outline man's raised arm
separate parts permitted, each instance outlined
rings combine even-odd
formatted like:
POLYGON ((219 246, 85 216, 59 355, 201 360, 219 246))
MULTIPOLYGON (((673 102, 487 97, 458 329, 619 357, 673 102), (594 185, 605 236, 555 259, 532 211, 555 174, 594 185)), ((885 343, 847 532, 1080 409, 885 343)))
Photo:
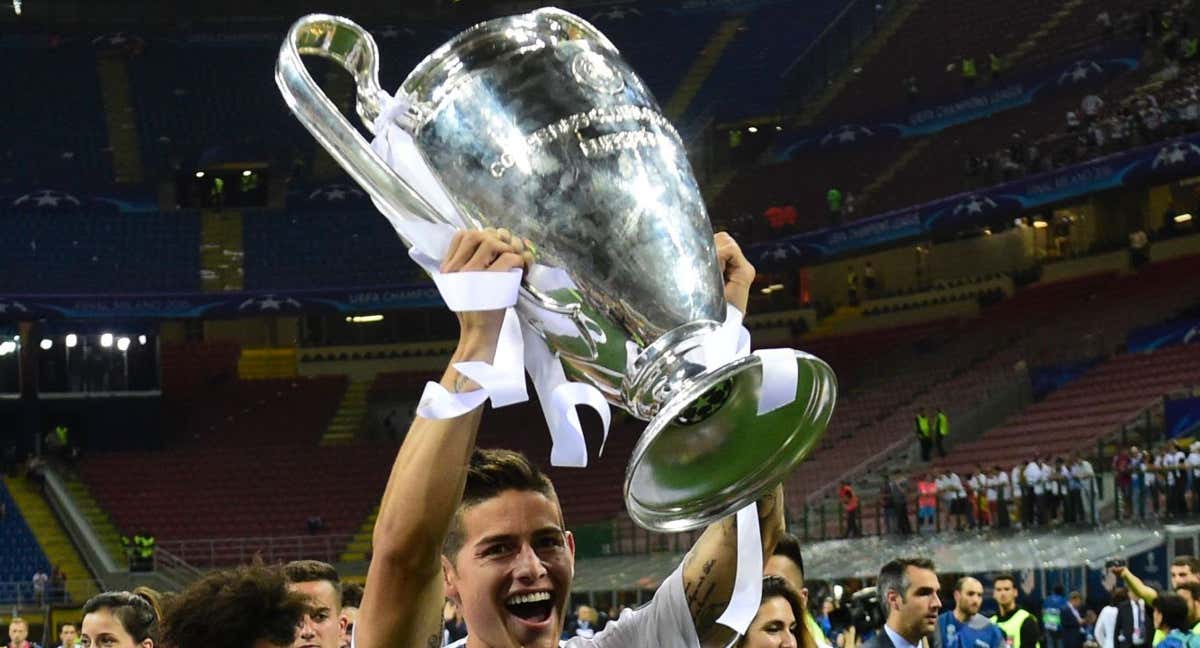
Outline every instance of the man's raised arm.
MULTIPOLYGON (((373 552, 354 638, 356 648, 421 647, 441 645, 443 592, 440 557, 442 545, 463 492, 468 462, 474 447, 482 411, 482 405, 456 418, 435 420, 416 417, 398 453, 382 499, 373 534, 373 552)), ((521 241, 504 230, 458 231, 449 247, 441 268, 442 272, 475 271, 505 271, 525 266, 529 258, 521 241)), ((459 313, 460 331, 459 344, 439 384, 450 392, 463 393, 480 387, 452 368, 455 362, 493 360, 504 311, 459 313)))
MULTIPOLYGON (((725 610, 732 596, 736 574, 739 551, 748 550, 737 546, 736 515, 709 525, 685 558, 682 575, 688 604, 698 637, 704 646, 726 646, 734 637, 733 631, 716 625, 716 621, 725 610)), ((715 237, 719 263, 725 282, 725 298, 731 305, 746 313, 750 288, 755 276, 755 270, 732 237, 722 232, 715 237)), ((758 502, 759 520, 764 563, 771 554, 785 528, 782 484, 758 502)))

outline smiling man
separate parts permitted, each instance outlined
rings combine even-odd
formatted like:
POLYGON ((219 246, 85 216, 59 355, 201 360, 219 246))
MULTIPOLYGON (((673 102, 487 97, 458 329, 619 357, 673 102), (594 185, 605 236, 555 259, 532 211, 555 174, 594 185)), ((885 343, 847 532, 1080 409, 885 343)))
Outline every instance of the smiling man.
MULTIPOLYGON (((436 648, 441 645, 443 597, 454 599, 464 617, 470 636, 454 645, 470 648, 547 648, 558 647, 574 573, 575 542, 565 523, 554 487, 524 456, 511 451, 474 449, 482 407, 455 418, 440 420, 416 418, 399 452, 380 507, 373 538, 373 557, 354 634, 356 648, 436 648)), ((733 633, 715 623, 732 595, 738 550, 769 553, 783 527, 781 488, 759 502, 762 547, 737 548, 734 516, 709 526, 677 571, 665 579, 649 604, 624 614, 591 638, 573 637, 566 646, 617 648, 688 648, 729 644, 733 633)), ((505 271, 527 265, 524 243, 502 230, 459 232, 451 244, 441 271, 505 271)), ((466 392, 479 388, 452 367, 457 361, 492 361, 503 312, 460 312, 460 343, 440 384, 449 391, 466 392)), ((754 271, 732 238, 719 233, 716 241, 727 301, 744 312, 754 271)))

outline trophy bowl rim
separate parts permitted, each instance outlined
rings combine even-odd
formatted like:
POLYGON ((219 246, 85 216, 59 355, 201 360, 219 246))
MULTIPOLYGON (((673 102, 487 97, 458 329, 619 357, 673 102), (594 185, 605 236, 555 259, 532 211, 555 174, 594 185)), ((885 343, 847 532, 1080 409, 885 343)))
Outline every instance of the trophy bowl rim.
MULTIPOLYGON (((424 81, 436 77, 438 72, 451 65, 458 65, 460 69, 446 73, 446 79, 436 84, 438 88, 453 87, 463 78, 470 74, 469 70, 462 69, 461 62, 455 55, 476 42, 519 26, 527 30, 541 32, 539 28, 552 29, 555 25, 579 30, 589 40, 619 55, 619 50, 600 30, 583 18, 571 12, 552 6, 547 6, 529 12, 493 18, 479 22, 459 32, 423 58, 406 76, 399 89, 421 103, 436 98, 419 96, 421 92, 414 92, 414 86, 424 85, 424 81)), ((512 53, 520 52, 525 46, 518 46, 514 45, 512 53)), ((490 58, 501 60, 505 56, 493 54, 490 58)))
MULTIPOLYGON (((803 415, 815 407, 815 414, 808 423, 818 425, 820 432, 806 448, 783 462, 769 462, 761 469, 744 476, 735 484, 701 499, 675 505, 658 507, 645 504, 632 493, 633 478, 645 459, 650 448, 683 411, 710 389, 725 381, 762 365, 761 357, 753 354, 743 356, 693 378, 665 404, 647 426, 635 446, 626 469, 624 484, 624 499, 629 516, 642 527, 659 532, 682 532, 702 527, 731 514, 764 496, 790 474, 805 459, 810 456, 817 440, 824 434, 836 405, 837 383, 835 372, 824 360, 805 352, 792 349, 802 370, 812 374, 812 390, 784 407, 794 407, 799 403, 804 406, 803 415), (724 497, 733 493, 741 493, 736 497, 724 497)), ((788 441, 794 438, 794 430, 788 441)))

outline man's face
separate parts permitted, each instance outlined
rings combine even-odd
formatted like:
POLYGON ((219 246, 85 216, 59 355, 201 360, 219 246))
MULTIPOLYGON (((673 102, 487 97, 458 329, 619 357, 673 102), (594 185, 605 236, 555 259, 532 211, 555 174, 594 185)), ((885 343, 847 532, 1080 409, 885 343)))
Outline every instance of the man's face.
POLYGON ((803 609, 808 607, 808 591, 805 586, 804 577, 799 567, 792 559, 782 555, 771 555, 764 566, 764 576, 774 576, 782 578, 798 595, 803 609))
POLYGON ((938 595, 939 583, 935 573, 931 570, 910 566, 906 568, 910 584, 902 599, 893 592, 889 592, 889 603, 893 613, 899 614, 899 628, 904 634, 924 637, 932 635, 936 631, 938 614, 941 608, 941 602, 938 595))
POLYGON ((561 511, 555 501, 538 492, 509 490, 463 510, 461 523, 464 542, 452 561, 443 557, 446 595, 458 604, 470 633, 484 645, 517 645, 529 648, 553 648, 558 646, 574 571, 574 537, 562 527, 561 511))
POLYGON ((957 610, 967 617, 973 616, 979 612, 982 602, 982 585, 977 579, 966 579, 962 584, 960 588, 954 592, 954 596, 957 610))
POLYGON ((1173 588, 1177 588, 1182 584, 1192 582, 1200 582, 1200 579, 1193 573, 1188 565, 1172 565, 1170 568, 1171 583, 1173 588))
POLYGON ((1013 604, 1016 599, 1016 591, 1014 583, 1008 580, 999 580, 994 583, 994 597, 999 605, 1003 607, 1007 607, 1013 604))
POLYGON ((72 624, 64 624, 60 631, 60 645, 66 648, 74 646, 78 638, 78 629, 72 624))
POLYGON ((350 648, 353 632, 353 628, 356 621, 358 611, 357 607, 346 606, 342 607, 340 615, 341 634, 339 642, 340 648, 350 648))
POLYGON ((25 641, 28 635, 28 627, 23 623, 13 623, 9 625, 8 631, 11 642, 10 644, 20 644, 25 641))
POLYGON ((309 600, 309 609, 303 617, 298 627, 296 636, 292 648, 339 648, 342 629, 338 592, 332 583, 323 580, 288 584, 289 590, 306 596, 309 600))

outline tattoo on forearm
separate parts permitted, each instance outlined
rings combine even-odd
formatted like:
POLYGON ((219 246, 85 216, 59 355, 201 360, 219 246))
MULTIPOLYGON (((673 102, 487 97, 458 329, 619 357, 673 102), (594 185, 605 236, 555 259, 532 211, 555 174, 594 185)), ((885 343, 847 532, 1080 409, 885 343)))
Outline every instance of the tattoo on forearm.
POLYGON ((698 631, 703 632, 710 626, 714 624, 719 615, 727 605, 727 601, 713 601, 713 596, 718 584, 712 573, 717 563, 717 559, 710 559, 703 564, 700 576, 685 587, 685 594, 698 631))

